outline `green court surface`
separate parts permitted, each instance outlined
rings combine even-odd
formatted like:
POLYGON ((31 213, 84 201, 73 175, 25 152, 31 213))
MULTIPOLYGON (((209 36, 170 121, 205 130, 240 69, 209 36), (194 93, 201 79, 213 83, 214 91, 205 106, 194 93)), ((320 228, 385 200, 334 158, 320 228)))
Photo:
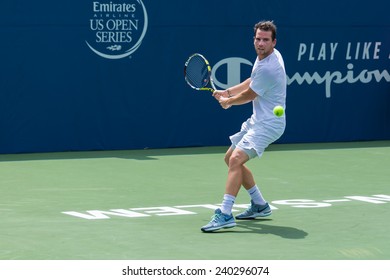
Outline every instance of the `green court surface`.
MULTIPOLYGON (((237 221, 237 227, 213 233, 202 233, 199 228, 207 223, 222 199, 227 171, 223 158, 226 147, 208 147, 173 149, 0 155, 0 207, 1 219, 0 242, 0 260, 85 260, 150 260, 170 260, 174 259, 187 260, 263 259, 268 260, 355 260, 390 259, 390 168, 390 141, 320 144, 273 144, 260 159, 253 159, 248 165, 263 193, 273 207, 273 214, 268 218, 249 221, 237 221)), ((242 189, 239 194, 235 210, 242 211, 250 200, 248 194, 242 189)))

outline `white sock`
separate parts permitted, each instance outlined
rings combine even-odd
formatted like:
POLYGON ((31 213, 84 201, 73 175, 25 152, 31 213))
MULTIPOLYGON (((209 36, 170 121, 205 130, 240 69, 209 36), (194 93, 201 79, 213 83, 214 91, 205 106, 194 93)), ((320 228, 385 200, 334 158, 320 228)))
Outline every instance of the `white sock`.
POLYGON ((232 208, 235 201, 235 196, 229 195, 230 194, 225 194, 223 198, 223 203, 222 201, 221 209, 222 213, 226 214, 227 215, 231 215, 232 211, 232 208))
POLYGON ((265 205, 266 203, 266 202, 263 197, 257 185, 254 185, 251 189, 247 190, 247 191, 251 197, 252 201, 253 199, 254 204, 261 205, 265 205))

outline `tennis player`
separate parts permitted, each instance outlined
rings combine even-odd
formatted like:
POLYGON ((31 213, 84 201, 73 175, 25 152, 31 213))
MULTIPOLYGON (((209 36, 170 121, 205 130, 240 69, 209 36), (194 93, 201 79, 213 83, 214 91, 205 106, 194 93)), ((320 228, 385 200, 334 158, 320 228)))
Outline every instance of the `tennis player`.
POLYGON ((251 198, 251 204, 247 210, 237 215, 235 219, 253 219, 257 217, 265 217, 271 215, 272 211, 255 182, 252 174, 245 164, 249 160, 256 157, 261 157, 265 149, 273 142, 280 138, 284 132, 286 124, 285 114, 279 118, 273 114, 273 108, 278 105, 285 107, 287 82, 283 58, 278 50, 274 48, 276 44, 276 25, 271 21, 261 21, 254 26, 254 45, 257 56, 250 78, 239 84, 223 91, 217 90, 213 94, 223 108, 227 109, 235 105, 241 105, 249 102, 253 103, 253 113, 249 119, 243 123, 240 131, 229 137, 232 144, 225 154, 225 161, 228 167, 228 173, 225 192, 222 203, 221 208, 215 210, 215 214, 210 222, 200 229, 205 232, 210 232, 225 228, 230 228, 237 225, 232 214, 232 209, 241 185, 246 189, 251 198))

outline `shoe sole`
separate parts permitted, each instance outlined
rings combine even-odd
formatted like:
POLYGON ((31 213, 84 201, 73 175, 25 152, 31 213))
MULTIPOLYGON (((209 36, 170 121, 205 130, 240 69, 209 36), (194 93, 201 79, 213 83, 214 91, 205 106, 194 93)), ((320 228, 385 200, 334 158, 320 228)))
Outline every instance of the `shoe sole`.
POLYGON ((250 215, 252 216, 242 217, 237 216, 234 218, 241 220, 245 220, 254 219, 258 217, 266 217, 271 215, 272 213, 272 211, 268 211, 270 212, 264 212, 256 214, 250 215))
POLYGON ((216 231, 221 229, 225 229, 232 228, 236 226, 236 223, 229 223, 231 224, 227 224, 222 226, 217 227, 207 228, 206 229, 202 228, 200 229, 204 232, 211 232, 216 231))

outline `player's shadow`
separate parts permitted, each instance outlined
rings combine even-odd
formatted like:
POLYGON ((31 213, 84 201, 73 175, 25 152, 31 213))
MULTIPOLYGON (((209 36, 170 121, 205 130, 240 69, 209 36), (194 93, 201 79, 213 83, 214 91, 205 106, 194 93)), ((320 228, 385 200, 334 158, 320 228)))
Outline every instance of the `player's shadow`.
MULTIPOLYGON (((243 233, 270 234, 279 236, 283 238, 290 239, 303 239, 309 234, 303 230, 292 227, 283 226, 279 226, 266 224, 267 221, 272 221, 272 219, 262 219, 260 220, 242 220, 237 223, 237 227, 246 230, 244 231, 237 231, 235 232, 241 234, 243 233)), ((231 233, 234 231, 228 231, 231 233)))

